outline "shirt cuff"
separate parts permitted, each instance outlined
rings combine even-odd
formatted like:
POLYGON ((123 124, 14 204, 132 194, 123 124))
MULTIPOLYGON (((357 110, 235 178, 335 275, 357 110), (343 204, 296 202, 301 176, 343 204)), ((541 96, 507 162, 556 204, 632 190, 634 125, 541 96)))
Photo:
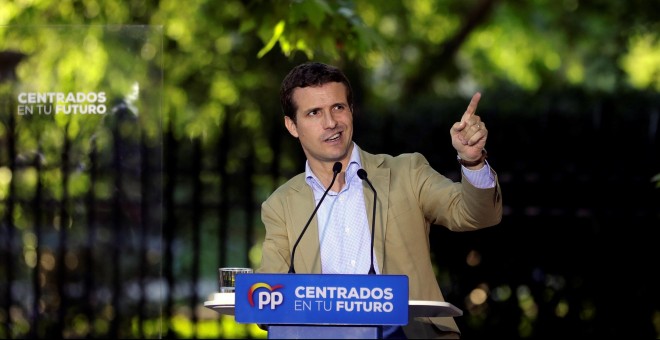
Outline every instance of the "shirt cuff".
POLYGON ((484 165, 481 169, 475 170, 471 170, 461 165, 463 174, 470 183, 477 188, 482 189, 492 188, 495 187, 495 179, 492 173, 489 165, 486 160, 484 165))

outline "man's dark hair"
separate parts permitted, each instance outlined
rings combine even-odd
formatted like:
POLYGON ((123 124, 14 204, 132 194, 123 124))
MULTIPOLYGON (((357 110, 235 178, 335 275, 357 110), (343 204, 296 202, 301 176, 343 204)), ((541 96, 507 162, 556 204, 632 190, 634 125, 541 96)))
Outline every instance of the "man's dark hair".
POLYGON ((344 84, 346 88, 348 105, 351 110, 353 109, 353 98, 352 89, 349 80, 341 70, 333 66, 317 62, 307 62, 294 67, 283 80, 280 89, 280 99, 284 115, 296 122, 296 115, 297 107, 292 98, 294 89, 298 87, 319 86, 332 82, 338 82, 344 84))

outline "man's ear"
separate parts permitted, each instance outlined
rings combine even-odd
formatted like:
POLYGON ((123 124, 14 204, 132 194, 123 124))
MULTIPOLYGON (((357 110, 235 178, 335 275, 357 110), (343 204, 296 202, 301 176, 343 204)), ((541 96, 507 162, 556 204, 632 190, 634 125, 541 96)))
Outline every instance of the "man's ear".
POLYGON ((299 137, 296 124, 290 117, 286 116, 284 117, 285 125, 285 126, 289 132, 293 137, 297 138, 299 137))

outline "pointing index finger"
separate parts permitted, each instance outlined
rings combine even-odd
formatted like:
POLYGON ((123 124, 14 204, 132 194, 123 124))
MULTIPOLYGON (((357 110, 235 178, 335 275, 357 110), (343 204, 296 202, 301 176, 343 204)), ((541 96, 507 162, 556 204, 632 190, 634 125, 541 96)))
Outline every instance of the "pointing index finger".
POLYGON ((461 119, 461 122, 465 122, 471 117, 475 114, 477 106, 481 96, 480 92, 476 92, 473 96, 466 110, 461 119))

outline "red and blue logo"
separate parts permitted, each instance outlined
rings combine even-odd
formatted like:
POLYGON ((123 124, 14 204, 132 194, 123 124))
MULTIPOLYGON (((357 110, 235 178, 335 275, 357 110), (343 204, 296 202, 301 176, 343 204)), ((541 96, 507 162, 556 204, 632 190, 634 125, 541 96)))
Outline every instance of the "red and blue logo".
POLYGON ((276 290, 285 287, 281 284, 275 285, 271 287, 268 283, 259 282, 252 285, 248 291, 248 301, 251 307, 255 307, 254 296, 256 292, 257 298, 257 306, 260 310, 270 306, 270 309, 274 309, 283 303, 283 294, 276 290))

